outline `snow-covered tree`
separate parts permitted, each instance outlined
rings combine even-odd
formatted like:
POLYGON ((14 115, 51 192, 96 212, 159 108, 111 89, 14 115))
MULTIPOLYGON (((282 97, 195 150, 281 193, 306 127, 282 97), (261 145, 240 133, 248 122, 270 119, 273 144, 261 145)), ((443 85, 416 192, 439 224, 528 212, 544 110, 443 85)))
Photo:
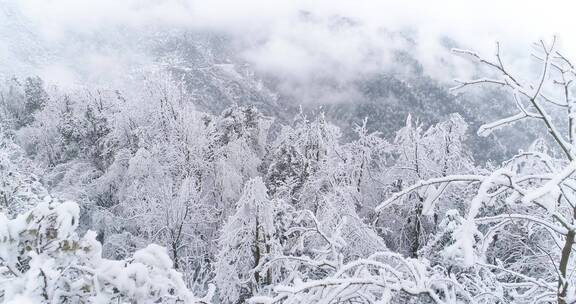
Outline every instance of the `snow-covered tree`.
POLYGON ((272 193, 289 201, 299 208, 316 211, 319 206, 319 202, 322 198, 322 193, 331 190, 330 179, 335 177, 333 172, 328 172, 337 168, 337 150, 339 146, 340 130, 335 126, 327 122, 323 114, 319 114, 315 119, 311 120, 301 113, 294 119, 293 126, 284 126, 275 141, 271 146, 270 158, 272 159, 267 172, 267 182, 272 193))
MULTIPOLYGON (((452 114, 449 119, 425 129, 409 116, 405 127, 399 130, 395 139, 393 154, 395 158, 393 164, 389 169, 388 179, 391 179, 389 188, 392 193, 400 191, 405 187, 420 180, 438 177, 444 177, 450 174, 460 174, 471 173, 475 171, 473 162, 464 149, 467 126, 460 115, 452 114)), ((450 209, 457 208, 463 210, 464 188, 445 190, 442 186, 438 187, 434 185, 425 187, 406 196, 400 204, 379 207, 380 214, 377 223, 388 222, 396 223, 398 227, 389 231, 391 238, 390 246, 399 252, 405 252, 414 257, 418 256, 418 252, 426 243, 430 235, 434 233, 437 225, 441 222, 445 212, 450 209), (391 207, 384 212, 383 207, 391 207)))
POLYGON ((35 114, 44 108, 49 101, 49 97, 45 89, 43 81, 40 77, 37 76, 33 77, 27 77, 23 82, 13 76, 6 84, 7 88, 0 96, 0 100, 5 116, 4 118, 10 120, 12 124, 16 129, 31 124, 35 119, 35 114))
POLYGON ((343 145, 343 151, 338 153, 343 157, 341 166, 342 176, 347 180, 347 184, 351 187, 350 192, 355 194, 355 198, 357 209, 372 210, 382 193, 377 190, 382 184, 383 175, 386 175, 387 168, 389 164, 390 153, 393 152, 392 146, 383 138, 380 132, 368 132, 368 120, 364 119, 362 125, 356 126, 355 132, 358 138, 343 145))
POLYGON ((431 185, 443 186, 462 182, 475 183, 478 188, 476 195, 469 203, 466 214, 453 229, 454 242, 448 242, 447 252, 464 266, 491 270, 503 287, 503 297, 509 301, 520 303, 547 302, 572 303, 576 297, 576 284, 572 275, 576 265, 573 256, 576 216, 573 172, 576 171, 574 151, 574 137, 575 123, 572 113, 574 106, 571 85, 574 73, 572 63, 555 49, 555 41, 548 45, 541 40, 532 56, 541 63, 542 70, 534 83, 512 74, 505 66, 499 48, 494 61, 484 58, 472 51, 460 50, 454 51, 480 63, 493 72, 493 77, 460 82, 459 88, 480 84, 493 84, 509 90, 515 103, 517 114, 480 127, 479 134, 484 135, 511 124, 526 120, 540 123, 549 136, 537 140, 528 150, 523 151, 488 174, 451 175, 420 181, 394 195, 380 206, 385 206, 401 197, 431 185))
POLYGON ((257 177, 248 181, 245 186, 241 197, 236 204, 235 213, 231 215, 222 229, 222 233, 219 240, 219 246, 220 252, 217 256, 215 267, 216 274, 215 281, 219 289, 220 300, 225 303, 240 303, 260 290, 262 286, 269 285, 275 282, 275 274, 272 268, 262 271, 256 269, 265 259, 277 254, 281 249, 274 221, 277 211, 276 202, 270 200, 267 195, 267 189, 261 178, 257 177))
POLYGON ((24 86, 25 100, 24 107, 26 120, 22 123, 28 124, 34 119, 33 117, 34 113, 43 109, 46 105, 48 101, 49 97, 44 88, 43 80, 37 76, 35 77, 30 77, 26 78, 24 86))
POLYGON ((387 252, 380 252, 363 259, 359 259, 340 266, 333 270, 329 276, 319 279, 296 280, 288 285, 276 285, 273 296, 258 296, 250 299, 250 303, 268 304, 275 303, 293 304, 310 303, 439 303, 476 303, 474 299, 467 291, 462 289, 458 282, 430 268, 424 263, 414 259, 407 259, 398 254, 387 252))
POLYGON ((11 218, 32 208, 40 199, 49 193, 40 182, 34 171, 34 165, 32 161, 26 157, 25 153, 22 148, 17 145, 13 141, 4 131, 4 127, 0 124, 0 210, 9 217, 11 218))
POLYGON ((172 263, 165 249, 156 245, 150 245, 136 252, 132 257, 119 261, 108 260, 101 257, 101 246, 96 240, 96 233, 88 232, 81 238, 76 231, 79 220, 79 208, 77 204, 67 201, 63 202, 47 197, 33 209, 9 221, 4 214, 0 214, 1 227, 0 248, 0 298, 7 303, 109 303, 114 302, 161 303, 195 303, 196 299, 186 287, 181 274, 174 270, 172 263))
POLYGON ((265 117, 254 107, 231 106, 209 122, 208 131, 209 144, 207 153, 209 161, 214 169, 214 194, 216 204, 225 212, 232 207, 241 194, 243 186, 249 179, 258 176, 268 138, 268 130, 271 124, 271 120, 265 117))

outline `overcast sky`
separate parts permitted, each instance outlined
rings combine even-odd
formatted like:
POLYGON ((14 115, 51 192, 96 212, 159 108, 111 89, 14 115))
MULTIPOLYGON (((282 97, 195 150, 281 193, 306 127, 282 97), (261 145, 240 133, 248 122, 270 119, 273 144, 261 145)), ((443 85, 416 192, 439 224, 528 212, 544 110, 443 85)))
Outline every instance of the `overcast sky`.
POLYGON ((450 37, 461 45, 478 50, 489 55, 494 51, 494 41, 501 41, 507 51, 508 59, 513 61, 536 40, 557 35, 566 54, 576 54, 576 36, 570 32, 576 28, 576 18, 572 18, 576 7, 573 1, 550 0, 546 1, 494 0, 473 1, 457 0, 409 0, 399 1, 377 0, 244 0, 62 0, 0 0, 0 9, 4 8, 4 16, 0 15, 0 32, 8 34, 0 36, 0 62, 4 65, 17 64, 19 68, 25 67, 33 44, 41 42, 39 47, 52 48, 54 57, 36 64, 37 73, 67 82, 76 81, 75 69, 82 65, 87 66, 102 75, 122 74, 126 66, 145 61, 146 54, 132 53, 129 46, 108 50, 104 55, 97 45, 107 42, 101 37, 92 44, 80 41, 78 37, 107 33, 112 29, 128 29, 137 33, 151 27, 202 29, 221 31, 242 37, 257 37, 264 42, 251 49, 242 50, 244 57, 262 71, 280 74, 306 81, 306 75, 314 75, 315 71, 335 69, 343 75, 352 75, 371 66, 385 65, 390 47, 403 47, 378 36, 379 31, 384 28, 392 31, 410 28, 417 33, 419 47, 412 51, 424 64, 429 73, 441 77, 443 70, 436 57, 440 56, 438 42, 440 37, 450 37), (333 15, 350 18, 360 24, 354 31, 334 32, 329 29, 325 20, 333 15), (303 11, 309 12, 320 21, 313 24, 302 24, 298 16, 303 11), (16 28, 21 24, 40 38, 28 40, 16 28), (366 63, 365 53, 367 49, 382 55, 366 63))

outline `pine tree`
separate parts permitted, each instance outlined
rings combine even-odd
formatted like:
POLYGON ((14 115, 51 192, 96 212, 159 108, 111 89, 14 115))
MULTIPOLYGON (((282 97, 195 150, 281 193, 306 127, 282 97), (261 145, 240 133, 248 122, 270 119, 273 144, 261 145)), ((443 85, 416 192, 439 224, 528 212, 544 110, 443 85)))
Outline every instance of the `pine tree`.
POLYGON ((48 102, 49 98, 44 88, 43 80, 37 76, 35 77, 30 77, 26 78, 24 86, 25 100, 25 112, 27 118, 25 124, 30 124, 34 119, 33 115, 37 112, 42 110, 48 102))

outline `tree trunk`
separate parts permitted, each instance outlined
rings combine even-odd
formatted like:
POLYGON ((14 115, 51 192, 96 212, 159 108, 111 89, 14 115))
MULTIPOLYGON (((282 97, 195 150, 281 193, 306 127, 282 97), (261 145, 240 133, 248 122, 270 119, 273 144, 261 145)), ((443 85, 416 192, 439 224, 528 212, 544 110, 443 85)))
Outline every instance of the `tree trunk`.
MULTIPOLYGON (((559 268, 561 276, 558 285, 557 299, 559 304, 566 304, 566 297, 568 289, 568 283, 566 275, 567 273, 567 269, 572 250, 572 247, 574 244, 576 233, 574 230, 570 230, 567 235, 564 246, 562 250, 561 260, 560 261, 559 268)), ((574 209, 574 218, 576 218, 576 209, 574 209)))
POLYGON ((425 200, 418 195, 418 201, 416 205, 415 226, 415 237, 412 248, 411 252, 413 258, 418 258, 418 252, 420 245, 420 238, 422 231, 421 223, 421 219, 423 208, 423 200, 425 200))
POLYGON ((178 246, 177 242, 172 242, 171 247, 172 247, 172 251, 174 267, 175 269, 179 269, 178 256, 178 246))
MULTIPOLYGON (((256 219, 255 236, 254 245, 254 249, 253 253, 254 257, 254 268, 258 266, 260 262, 261 256, 260 248, 259 243, 259 222, 257 217, 256 219)), ((254 272, 254 277, 256 285, 257 287, 260 282, 260 273, 257 271, 254 272)))

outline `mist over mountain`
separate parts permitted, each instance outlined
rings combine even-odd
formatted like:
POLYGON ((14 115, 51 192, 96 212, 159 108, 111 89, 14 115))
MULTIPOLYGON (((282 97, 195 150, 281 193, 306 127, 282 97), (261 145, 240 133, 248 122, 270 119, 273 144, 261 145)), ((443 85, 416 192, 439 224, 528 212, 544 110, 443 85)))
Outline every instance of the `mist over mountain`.
POLYGON ((261 304, 364 303, 572 303, 576 300, 575 217, 576 127, 573 82, 576 72, 568 53, 576 44, 567 33, 570 18, 564 10, 557 15, 527 2, 519 12, 513 4, 447 1, 433 5, 423 0, 414 0, 404 4, 366 0, 265 1, 111 0, 0 0, 0 303, 257 303, 261 304))
MULTIPOLYGON (((197 108, 218 114, 231 104, 255 105, 266 114, 288 121, 302 109, 311 113, 325 112, 329 119, 344 128, 346 136, 351 136, 354 126, 367 118, 369 129, 391 136, 410 114, 426 125, 440 121, 452 113, 461 113, 472 126, 471 133, 482 124, 494 119, 510 105, 505 101, 479 111, 469 111, 473 107, 488 104, 485 98, 504 98, 469 95, 456 96, 447 90, 454 85, 453 79, 469 74, 475 68, 450 53, 450 48, 463 46, 447 34, 431 37, 408 27, 396 30, 370 24, 364 20, 336 14, 320 14, 304 10, 295 10, 286 20, 265 29, 246 24, 244 31, 216 21, 172 20, 147 13, 155 9, 154 5, 142 5, 140 14, 118 8, 117 16, 97 18, 106 14, 97 12, 78 27, 66 26, 78 22, 74 17, 67 17, 62 21, 50 25, 29 10, 33 4, 23 5, 14 1, 4 0, 1 29, 10 35, 3 37, 4 55, 0 57, 5 63, 1 74, 5 80, 13 76, 23 77, 38 75, 46 82, 67 90, 98 89, 116 90, 129 95, 140 90, 146 78, 155 73, 166 72, 181 85, 197 108)), ((473 134, 470 140, 476 154, 479 160, 499 160, 514 153, 521 145, 508 141, 504 145, 496 138, 477 140, 473 134)), ((524 135, 519 141, 527 141, 530 135, 524 135)))

